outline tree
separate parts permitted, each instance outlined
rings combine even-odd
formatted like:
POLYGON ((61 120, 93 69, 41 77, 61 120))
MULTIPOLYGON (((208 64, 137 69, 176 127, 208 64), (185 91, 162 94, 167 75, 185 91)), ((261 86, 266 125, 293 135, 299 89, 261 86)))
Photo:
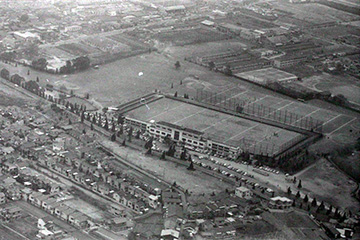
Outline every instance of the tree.
POLYGON ((35 69, 44 70, 47 68, 48 63, 46 59, 44 58, 38 58, 40 59, 34 60, 32 61, 32 65, 35 69))
POLYGON ((174 97, 177 97, 178 96, 178 92, 176 91, 174 95, 174 97))
POLYGON ((212 61, 211 60, 208 64, 210 70, 213 70, 215 67, 215 63, 212 61))
POLYGON ((228 65, 227 65, 224 70, 224 73, 229 76, 232 76, 233 74, 230 66, 228 65))
POLYGON ((292 206, 295 207, 296 201, 294 200, 293 199, 292 206))
POLYGON ((10 80, 10 73, 7 69, 3 68, 1 71, 0 75, 3 79, 8 80, 10 80))
POLYGON ((124 139, 122 143, 122 146, 126 146, 126 139, 124 139))
POLYGON ((290 187, 289 186, 287 192, 290 196, 292 192, 290 187))
POLYGON ((111 141, 114 142, 116 141, 116 134, 115 133, 111 135, 111 141))
POLYGON ((306 194, 303 200, 305 203, 308 202, 308 196, 306 194))
POLYGON ((73 60, 73 65, 74 69, 79 70, 85 70, 89 68, 90 66, 90 59, 86 56, 81 56, 73 60))
POLYGON ((180 156, 181 161, 182 160, 186 160, 186 156, 187 154, 186 149, 184 149, 180 156))
POLYGON ((181 66, 179 61, 176 61, 175 66, 176 69, 179 69, 181 66))
POLYGON ((131 142, 132 135, 133 131, 133 127, 130 127, 128 134, 128 141, 131 142))
POLYGON ((21 20, 19 21, 25 22, 29 20, 29 18, 28 14, 22 14, 19 19, 21 20))
POLYGON ((188 166, 187 170, 194 171, 195 170, 194 167, 193 163, 191 160, 189 167, 188 166))
POLYGON ((161 156, 160 159, 165 160, 166 158, 166 156, 165 151, 163 151, 161 156))
POLYGON ((314 198, 311 205, 314 207, 317 206, 317 202, 316 198, 314 198))
POLYGON ((299 180, 298 187, 300 190, 302 188, 302 184, 301 180, 299 180))

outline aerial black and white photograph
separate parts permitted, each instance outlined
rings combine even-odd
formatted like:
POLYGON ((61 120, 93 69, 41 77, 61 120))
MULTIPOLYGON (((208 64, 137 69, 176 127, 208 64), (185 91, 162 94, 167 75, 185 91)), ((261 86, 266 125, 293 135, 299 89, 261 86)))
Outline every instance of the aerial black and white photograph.
POLYGON ((0 0, 0 240, 309 240, 360 239, 360 0, 0 0))

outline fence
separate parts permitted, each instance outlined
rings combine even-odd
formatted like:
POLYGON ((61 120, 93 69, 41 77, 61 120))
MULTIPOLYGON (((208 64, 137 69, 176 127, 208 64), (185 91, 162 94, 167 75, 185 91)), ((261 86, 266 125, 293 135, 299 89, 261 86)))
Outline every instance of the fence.
POLYGON ((196 97, 195 99, 200 102, 207 103, 211 105, 217 106, 233 111, 264 119, 270 120, 279 123, 289 126, 300 128, 300 129, 322 133, 322 128, 323 122, 308 116, 304 116, 285 110, 281 110, 273 108, 247 100, 239 99, 232 96, 221 94, 211 92, 203 90, 197 90, 196 97))

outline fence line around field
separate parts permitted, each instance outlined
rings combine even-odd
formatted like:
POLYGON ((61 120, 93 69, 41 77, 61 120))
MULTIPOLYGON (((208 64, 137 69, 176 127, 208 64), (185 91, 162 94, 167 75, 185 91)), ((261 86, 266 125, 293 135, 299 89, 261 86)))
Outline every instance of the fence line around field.
POLYGON ((322 133, 323 122, 306 115, 302 115, 294 113, 290 111, 277 109, 260 104, 255 101, 246 100, 240 99, 235 97, 203 90, 197 90, 195 100, 201 102, 217 106, 233 111, 245 114, 263 119, 269 120, 293 127, 297 127, 304 130, 317 132, 318 133, 322 133))

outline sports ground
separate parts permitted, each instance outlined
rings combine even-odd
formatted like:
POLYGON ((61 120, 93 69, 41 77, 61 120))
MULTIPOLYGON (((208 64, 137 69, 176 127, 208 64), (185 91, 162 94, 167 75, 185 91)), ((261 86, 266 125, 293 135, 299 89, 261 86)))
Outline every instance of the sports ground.
POLYGON ((266 69, 261 69, 250 71, 235 74, 235 77, 236 76, 247 79, 247 80, 255 82, 260 84, 264 84, 272 82, 292 81, 297 79, 297 77, 293 74, 280 70, 273 68, 264 68, 266 69))
POLYGON ((355 117, 343 114, 317 107, 316 106, 292 100, 286 99, 282 99, 268 95, 253 91, 233 87, 218 93, 218 96, 222 95, 234 99, 245 102, 247 107, 247 105, 251 106, 255 104, 258 105, 278 110, 285 111, 297 114, 307 118, 310 117, 313 119, 323 122, 323 134, 332 134, 341 133, 345 127, 353 126, 355 124, 359 124, 359 119, 355 117))
POLYGON ((126 116, 135 119, 148 122, 151 120, 159 121, 163 121, 199 131, 204 132, 205 136, 215 141, 237 147, 238 146, 247 148, 250 152, 275 154, 280 151, 282 146, 295 139, 301 138, 301 134, 253 121, 230 115, 198 106, 166 98, 163 98, 154 102, 142 106, 127 113, 126 116))

